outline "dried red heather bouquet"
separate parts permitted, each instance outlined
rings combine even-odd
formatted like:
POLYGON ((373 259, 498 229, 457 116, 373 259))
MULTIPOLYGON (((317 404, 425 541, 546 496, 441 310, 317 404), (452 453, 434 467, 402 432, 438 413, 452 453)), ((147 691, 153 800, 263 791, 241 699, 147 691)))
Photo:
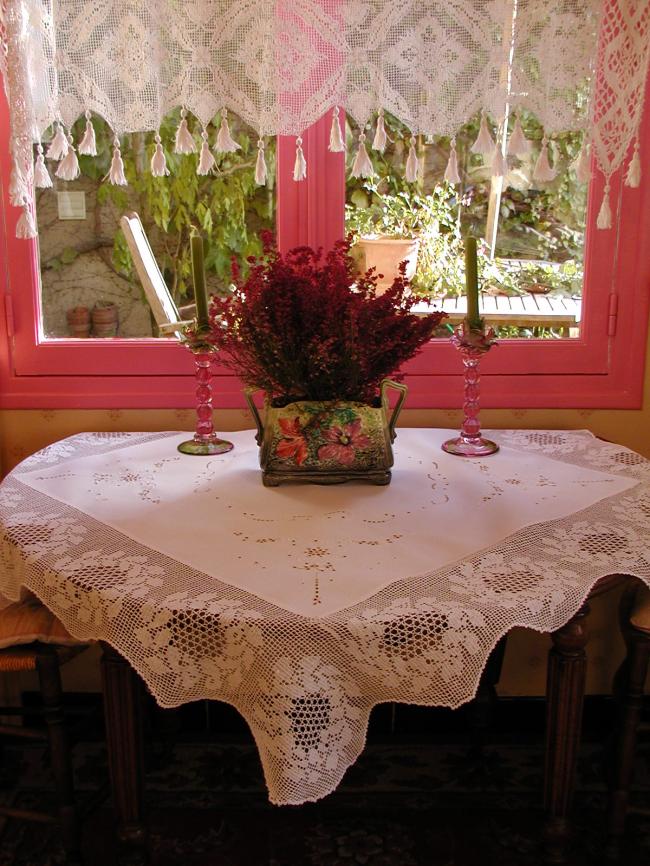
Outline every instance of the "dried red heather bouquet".
POLYGON ((353 400, 371 403, 377 396, 381 379, 396 373, 404 362, 416 354, 445 315, 439 311, 418 317, 410 312, 416 300, 408 292, 408 283, 403 272, 383 294, 377 294, 377 276, 372 270, 360 275, 350 254, 350 241, 341 241, 325 256, 309 247, 296 247, 283 256, 278 253, 272 234, 263 233, 264 254, 258 259, 250 259, 252 269, 243 281, 237 267, 233 265, 234 290, 225 298, 212 298, 210 342, 220 351, 220 361, 239 376, 247 386, 263 389, 276 404, 298 400, 353 400))

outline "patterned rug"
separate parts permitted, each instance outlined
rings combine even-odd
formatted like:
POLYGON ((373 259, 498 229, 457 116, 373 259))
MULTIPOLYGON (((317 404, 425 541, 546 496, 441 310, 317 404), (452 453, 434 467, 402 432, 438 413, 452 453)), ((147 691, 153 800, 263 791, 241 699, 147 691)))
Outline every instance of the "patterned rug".
MULTIPOLYGON (((427 866, 535 866, 542 863, 542 813, 540 807, 543 751, 540 745, 493 745, 478 754, 459 744, 371 744, 334 794, 317 804, 279 808, 268 806, 255 747, 244 743, 156 743, 147 753, 147 793, 152 861, 155 866, 427 866)), ((570 866, 597 866, 603 862, 603 824, 606 804, 601 748, 587 745, 581 755, 570 866)), ((52 790, 42 748, 33 745, 5 748, 0 773, 0 796, 18 807, 43 806, 51 802, 52 790)), ((0 866, 54 866, 61 861, 54 828, 8 820, 0 838, 0 866)), ((105 800, 84 821, 84 853, 88 866, 109 866, 115 855, 110 804, 105 800)), ((75 750, 77 788, 80 804, 88 803, 107 781, 106 757, 102 743, 80 743, 75 750)), ((647 866, 650 861, 650 819, 630 819, 626 842, 624 866, 647 866)), ((639 752, 634 796, 650 804, 650 748, 639 752)))

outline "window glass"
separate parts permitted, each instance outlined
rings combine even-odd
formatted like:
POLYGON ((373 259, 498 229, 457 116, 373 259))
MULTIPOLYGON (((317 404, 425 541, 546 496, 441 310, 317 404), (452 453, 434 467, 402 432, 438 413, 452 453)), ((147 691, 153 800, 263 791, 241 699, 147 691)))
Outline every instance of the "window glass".
MULTIPOLYGON (((543 129, 533 116, 521 111, 520 121, 531 152, 523 157, 507 156, 508 170, 502 185, 492 178, 490 161, 470 151, 479 131, 479 117, 462 129, 456 140, 460 184, 450 185, 443 180, 451 149, 448 138, 417 136, 415 142, 419 168, 416 182, 408 183, 404 176, 411 138, 408 130, 390 114, 385 116, 387 143, 383 154, 371 148, 376 126, 366 129, 367 151, 377 176, 370 179, 350 177, 358 147, 358 128, 348 123, 346 228, 354 237, 360 264, 373 265, 388 278, 401 258, 407 258, 415 292, 442 304, 450 314, 446 330, 441 329, 438 336, 448 336, 449 325, 454 325, 463 317, 465 292, 463 238, 469 232, 482 240, 479 246, 479 276, 484 316, 500 337, 577 338, 581 313, 587 185, 579 183, 573 166, 580 153, 582 135, 576 132, 555 136, 549 142, 548 157, 557 174, 554 180, 542 183, 532 178, 541 149, 543 129)), ((515 119, 511 115, 508 131, 512 133, 515 119)))
MULTIPOLYGON (((106 180, 111 164, 113 134, 104 122, 93 116, 98 156, 79 156, 81 176, 70 183, 55 177, 56 163, 47 161, 54 188, 36 191, 41 269, 42 328, 45 338, 84 337, 151 337, 159 334, 118 221, 125 212, 136 211, 141 219, 163 277, 177 308, 193 302, 189 237, 191 226, 197 226, 205 238, 205 258, 208 292, 219 292, 230 283, 230 264, 233 254, 241 261, 261 250, 259 232, 275 223, 275 139, 266 140, 267 186, 256 185, 257 134, 231 114, 229 118, 231 133, 241 150, 223 155, 212 151, 217 162, 211 175, 197 176, 198 154, 176 155, 172 149, 180 117, 178 110, 166 117, 160 131, 170 176, 153 177, 149 168, 155 148, 154 135, 141 133, 122 136, 120 143, 128 186, 113 186, 106 180)), ((187 118, 198 152, 201 131, 193 118, 187 118)), ((82 118, 72 130, 75 143, 81 141, 86 123, 82 118)), ((216 141, 217 128, 211 124, 207 129, 211 145, 216 141)))

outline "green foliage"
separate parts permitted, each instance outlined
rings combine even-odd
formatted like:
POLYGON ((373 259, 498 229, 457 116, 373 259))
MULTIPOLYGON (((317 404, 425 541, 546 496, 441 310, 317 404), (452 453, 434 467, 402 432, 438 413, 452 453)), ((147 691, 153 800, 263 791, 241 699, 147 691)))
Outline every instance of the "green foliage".
POLYGON ((47 268, 57 271, 73 262, 78 257, 79 253, 76 249, 69 247, 65 247, 61 253, 60 256, 52 258, 47 262, 47 268))
MULTIPOLYGON (((177 155, 172 150, 180 113, 172 112, 162 123, 160 131, 170 176, 162 178, 152 177, 149 164, 155 148, 154 135, 138 133, 123 137, 120 142, 128 186, 120 187, 104 182, 97 188, 99 205, 112 204, 118 215, 132 209, 138 212, 155 249, 159 265, 176 303, 186 303, 192 298, 190 232, 192 226, 197 227, 205 238, 205 264, 208 277, 213 276, 211 288, 224 291, 231 281, 230 265, 233 255, 241 261, 261 253, 259 230, 274 226, 275 141, 269 140, 266 150, 268 173, 267 187, 259 187, 255 184, 256 136, 233 116, 229 118, 232 135, 242 148, 236 154, 215 154, 216 164, 214 172, 207 176, 197 176, 198 154, 177 155)), ((82 173, 100 182, 107 177, 112 159, 113 134, 107 124, 94 117, 98 156, 80 158, 82 173)), ((122 233, 119 229, 115 235, 112 259, 116 272, 137 284, 129 251, 122 233)), ((76 140, 83 132, 83 120, 73 132, 76 140)), ((217 132, 211 123, 207 130, 213 143, 217 132)), ((200 130, 197 126, 193 131, 198 150, 200 130)))
POLYGON ((125 238, 121 230, 116 233, 113 245, 112 263, 116 272, 127 279, 134 281, 136 278, 131 255, 125 238))
MULTIPOLYGON (((550 161, 557 170, 557 178, 537 189, 533 180, 534 167, 540 151, 544 130, 533 114, 522 110, 520 117, 526 138, 532 143, 531 153, 524 159, 510 158, 509 182, 501 197, 496 256, 564 262, 570 259, 581 260, 583 252, 587 187, 578 182, 571 166, 578 156, 582 142, 581 133, 567 132, 554 136, 549 143, 550 161)), ((487 214, 490 185, 489 171, 480 156, 471 155, 464 176, 463 223, 478 233, 484 228, 487 214)), ((460 137, 464 148, 470 148, 475 132, 474 128, 467 126, 460 137)))
MULTIPOLYGON (((466 125, 456 137, 462 183, 457 190, 443 180, 449 149, 449 139, 417 136, 417 148, 422 174, 416 185, 404 181, 404 169, 410 132, 397 120, 387 113, 384 118, 390 144, 382 155, 368 147, 368 152, 378 177, 371 182, 347 177, 346 229, 356 237, 369 234, 419 236, 421 240, 417 272, 412 284, 418 293, 437 298, 464 295, 464 236, 471 234, 485 236, 491 182, 489 166, 469 150, 478 132, 478 117, 466 125)), ((581 134, 569 133, 553 136, 549 146, 551 162, 558 170, 557 179, 537 190, 532 178, 544 131, 533 115, 523 111, 520 116, 526 137, 533 143, 531 153, 523 160, 511 158, 508 184, 501 197, 495 259, 490 259, 486 246, 479 246, 479 276, 482 286, 496 293, 515 294, 526 292, 531 285, 540 284, 557 294, 575 296, 581 293, 586 204, 586 187, 578 183, 570 167, 580 151, 581 134)), ((348 127, 349 169, 356 150, 356 134, 348 127)))
POLYGON ((413 238, 441 231, 448 232, 453 230, 454 222, 452 206, 454 195, 447 187, 437 187, 431 195, 422 195, 417 192, 403 191, 395 195, 380 192, 380 186, 387 186, 387 178, 377 184, 372 182, 363 183, 364 196, 356 194, 353 205, 346 205, 346 227, 356 236, 375 236, 379 235, 398 238, 413 238))

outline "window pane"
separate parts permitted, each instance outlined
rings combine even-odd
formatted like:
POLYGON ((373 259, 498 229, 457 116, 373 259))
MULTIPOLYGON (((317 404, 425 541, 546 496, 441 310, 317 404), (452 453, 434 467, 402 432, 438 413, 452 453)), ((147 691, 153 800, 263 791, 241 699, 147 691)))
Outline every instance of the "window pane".
MULTIPOLYGON (((153 178, 149 167, 156 145, 152 134, 133 134, 122 137, 120 143, 128 186, 113 186, 105 179, 111 166, 113 133, 104 122, 93 116, 98 156, 79 156, 81 174, 78 180, 65 182, 55 177, 56 163, 47 161, 54 188, 36 191, 41 263, 42 328, 46 337, 88 336, 97 337, 158 337, 158 330, 118 222, 123 213, 135 211, 139 214, 164 279, 177 307, 193 303, 189 235, 192 224, 198 227, 205 238, 207 286, 210 293, 222 290, 230 283, 230 262, 233 254, 241 261, 261 250, 259 231, 275 225, 275 139, 266 141, 267 186, 257 186, 254 179, 258 134, 229 114, 230 132, 242 149, 230 155, 213 152, 217 165, 209 176, 197 176, 198 154, 177 155, 173 151, 179 111, 167 116, 160 130, 170 176, 153 178)), ((200 129, 189 116, 188 123, 198 150, 200 146, 200 129)), ((84 134, 84 119, 72 129, 76 144, 84 134)), ((217 127, 208 126, 209 142, 215 143, 217 127)))
MULTIPOLYGON (((532 116, 522 111, 520 120, 531 151, 523 157, 508 156, 508 170, 502 190, 492 177, 490 161, 470 151, 479 131, 478 119, 464 127, 457 137, 458 170, 462 183, 452 186, 443 181, 450 152, 449 138, 416 136, 416 148, 419 164, 417 182, 408 184, 404 178, 411 133, 396 119, 386 114, 387 145, 383 155, 370 147, 376 129, 367 129, 367 150, 377 176, 369 180, 349 177, 356 156, 358 129, 348 126, 348 165, 346 226, 355 235, 360 264, 376 263, 379 271, 389 276, 395 266, 375 256, 393 256, 396 263, 409 253, 414 261, 413 286, 417 293, 441 303, 449 313, 448 326, 459 322, 464 312, 464 269, 463 236, 470 232, 483 240, 479 247, 479 276, 482 289, 482 308, 487 322, 495 328, 499 337, 533 337, 553 339, 578 337, 581 305, 587 185, 578 183, 573 165, 580 151, 581 134, 570 133, 554 137, 549 144, 549 160, 558 174, 553 181, 541 183, 532 178, 541 147, 543 130, 532 116), (417 255, 412 245, 395 240, 401 236, 418 238, 417 255), (378 236, 392 239, 390 244, 377 243, 378 236)), ((440 330, 438 336, 448 336, 449 327, 440 330)), ((509 127, 511 133, 514 123, 511 116, 509 127)))

